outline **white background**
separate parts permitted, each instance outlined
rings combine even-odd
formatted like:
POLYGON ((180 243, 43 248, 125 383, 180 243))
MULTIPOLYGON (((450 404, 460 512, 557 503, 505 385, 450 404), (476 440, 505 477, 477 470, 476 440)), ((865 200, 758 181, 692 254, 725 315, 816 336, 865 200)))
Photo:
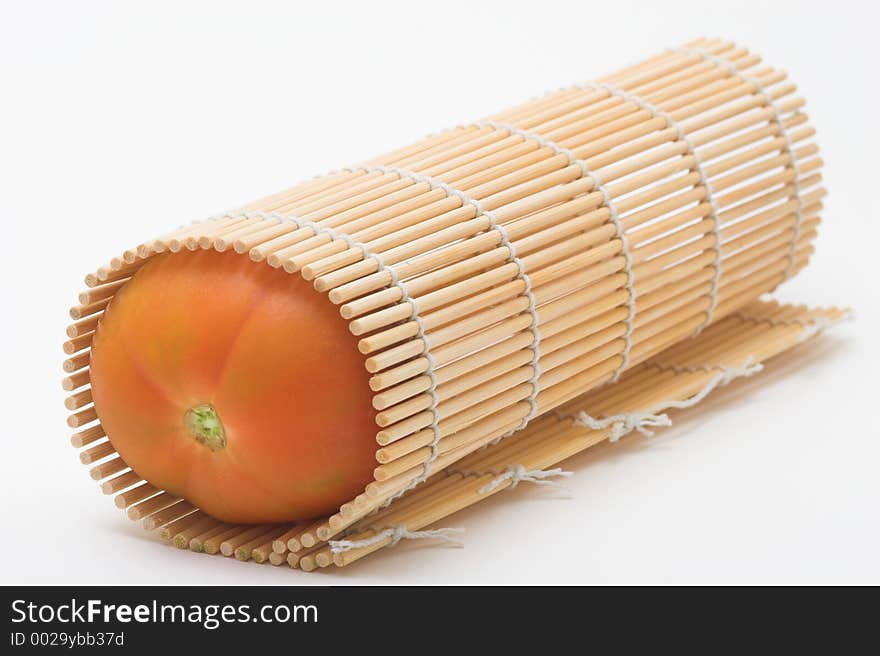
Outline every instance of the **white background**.
POLYGON ((360 3, 9 2, 0 11, 0 219, 2 243, 2 414, 0 583, 696 583, 823 582, 880 583, 880 433, 877 413, 878 130, 877 41, 874 2, 744 2, 444 2, 360 3), (815 258, 809 268, 779 292, 788 301, 855 306, 859 318, 769 367, 766 374, 726 389, 656 438, 603 447, 570 461, 572 500, 526 484, 447 520, 467 529, 464 550, 405 543, 341 572, 312 574, 177 551, 143 532, 101 495, 69 445, 59 381, 66 316, 86 272, 147 237, 466 120, 480 117, 554 87, 595 77, 701 34, 735 39, 789 71, 806 96, 826 162, 829 198, 815 258))

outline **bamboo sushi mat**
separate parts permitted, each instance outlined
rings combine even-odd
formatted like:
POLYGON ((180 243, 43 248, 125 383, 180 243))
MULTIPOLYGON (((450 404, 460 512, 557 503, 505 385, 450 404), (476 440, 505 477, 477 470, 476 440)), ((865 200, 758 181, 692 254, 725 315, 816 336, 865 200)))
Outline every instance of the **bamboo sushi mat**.
POLYGON ((349 564, 402 539, 456 540, 456 535, 434 525, 459 510, 523 482, 546 486, 565 474, 554 466, 595 444, 668 426, 670 412, 686 411, 719 386, 757 373, 763 361, 791 348, 845 315, 840 309, 815 310, 755 300, 798 272, 809 260, 822 206, 821 160, 794 84, 746 49, 720 40, 697 40, 592 83, 559 90, 487 119, 457 127, 364 164, 333 172, 215 218, 142 243, 90 275, 68 331, 65 389, 80 458, 118 507, 180 548, 311 570, 349 564), (304 277, 339 307, 365 356, 379 429, 375 480, 336 513, 307 525, 237 526, 225 524, 141 479, 117 454, 99 423, 89 388, 89 345, 101 314, 117 290, 155 253, 200 249, 230 250, 304 277))

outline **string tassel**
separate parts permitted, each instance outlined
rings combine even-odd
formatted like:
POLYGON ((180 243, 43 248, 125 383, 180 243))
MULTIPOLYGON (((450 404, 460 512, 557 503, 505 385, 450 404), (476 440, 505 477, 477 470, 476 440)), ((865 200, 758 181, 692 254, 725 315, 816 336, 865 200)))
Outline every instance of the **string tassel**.
POLYGON ((514 489, 520 482, 524 482, 553 487, 563 490, 568 490, 558 482, 547 479, 572 476, 572 472, 556 468, 548 470, 528 470, 522 463, 508 466, 491 481, 479 489, 479 494, 487 494, 496 490, 506 481, 512 481, 508 489, 514 489))
POLYGON ((646 436, 651 436, 655 433, 648 427, 672 426, 672 422, 666 414, 657 414, 650 412, 635 412, 613 415, 598 419, 594 418, 584 411, 579 411, 574 418, 574 424, 596 430, 611 429, 609 436, 609 441, 616 442, 622 437, 635 430, 646 436))
POLYGON ((341 553, 356 549, 372 546, 390 537, 391 541, 389 546, 394 546, 401 540, 439 539, 455 546, 463 546, 462 542, 454 536, 464 532, 464 528, 445 528, 417 531, 409 531, 403 524, 381 530, 371 537, 360 540, 332 540, 328 542, 333 553, 341 553))
POLYGON ((669 409, 685 409, 695 406, 719 386, 724 386, 738 378, 749 377, 763 370, 763 365, 759 363, 755 364, 749 356, 742 366, 718 366, 719 371, 700 392, 685 400, 672 400, 659 403, 644 411, 623 413, 596 419, 584 411, 580 411, 573 415, 557 415, 561 418, 574 419, 574 425, 586 427, 595 430, 602 430, 610 428, 609 441, 616 442, 622 437, 636 430, 646 436, 654 435, 650 428, 672 425, 671 419, 663 411, 669 409))

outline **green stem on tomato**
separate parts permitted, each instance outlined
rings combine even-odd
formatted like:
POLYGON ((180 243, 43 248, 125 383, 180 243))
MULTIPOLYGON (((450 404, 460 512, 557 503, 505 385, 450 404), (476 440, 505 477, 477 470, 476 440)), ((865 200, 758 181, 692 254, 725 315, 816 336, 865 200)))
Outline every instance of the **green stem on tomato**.
POLYGON ((184 416, 184 421, 192 437, 198 442, 213 451, 222 450, 226 445, 225 429, 215 408, 210 404, 201 404, 188 409, 184 416))

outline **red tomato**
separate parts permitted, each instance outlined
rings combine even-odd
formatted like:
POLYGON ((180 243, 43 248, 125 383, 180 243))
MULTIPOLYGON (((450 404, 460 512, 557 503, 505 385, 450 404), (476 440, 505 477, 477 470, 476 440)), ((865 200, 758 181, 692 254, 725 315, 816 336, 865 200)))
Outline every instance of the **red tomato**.
POLYGON ((118 453, 141 476, 158 487, 185 498, 218 519, 230 522, 257 523, 306 519, 330 513, 362 491, 372 477, 376 451, 374 414, 363 357, 337 308, 299 277, 233 253, 199 251, 155 256, 116 294, 96 329, 91 354, 92 392, 98 416, 118 453))

